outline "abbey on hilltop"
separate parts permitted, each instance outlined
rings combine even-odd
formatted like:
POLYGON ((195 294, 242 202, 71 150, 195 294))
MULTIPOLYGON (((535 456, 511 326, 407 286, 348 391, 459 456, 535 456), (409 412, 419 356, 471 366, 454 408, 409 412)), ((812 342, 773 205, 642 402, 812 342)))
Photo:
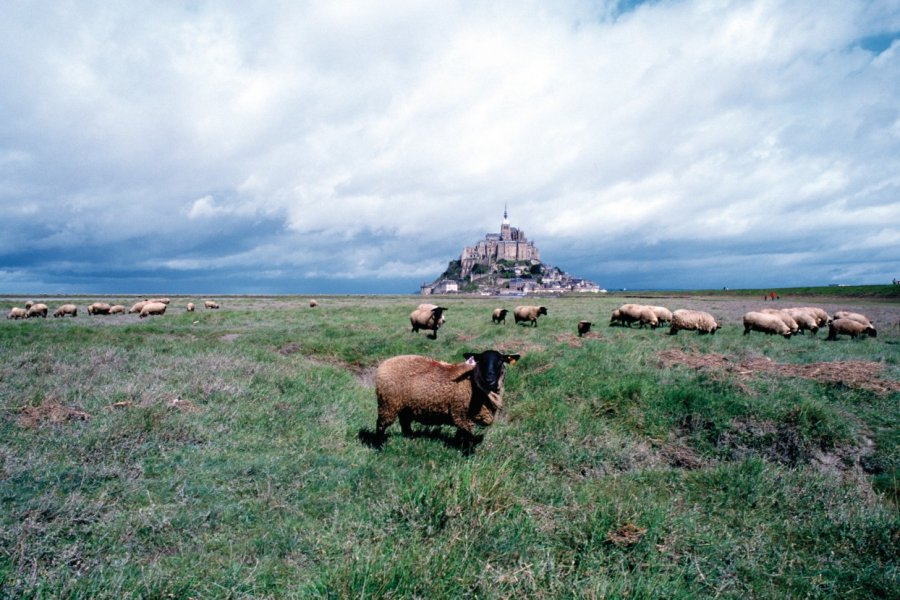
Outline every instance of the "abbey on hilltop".
POLYGON ((569 291, 600 292, 599 286, 590 281, 572 276, 555 267, 542 263, 539 250, 532 241, 527 239, 523 230, 511 226, 505 206, 499 233, 488 233, 473 246, 464 247, 459 260, 450 261, 447 270, 433 282, 421 285, 421 295, 456 293, 509 294, 520 295, 530 293, 557 293, 569 291))

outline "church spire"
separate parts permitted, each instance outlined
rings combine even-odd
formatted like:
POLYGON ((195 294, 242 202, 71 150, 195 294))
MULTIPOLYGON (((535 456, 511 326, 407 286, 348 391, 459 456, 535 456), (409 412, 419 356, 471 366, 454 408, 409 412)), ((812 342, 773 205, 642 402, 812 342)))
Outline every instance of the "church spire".
POLYGON ((508 215, 507 210, 507 205, 508 204, 504 203, 504 209, 502 225, 509 225, 508 215))

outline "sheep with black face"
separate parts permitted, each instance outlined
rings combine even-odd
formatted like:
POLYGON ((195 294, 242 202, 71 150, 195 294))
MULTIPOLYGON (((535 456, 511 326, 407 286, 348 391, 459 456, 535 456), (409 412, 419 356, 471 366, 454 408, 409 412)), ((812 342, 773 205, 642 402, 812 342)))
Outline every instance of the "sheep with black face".
POLYGON ((491 425, 496 414, 503 406, 505 366, 519 359, 519 354, 504 354, 494 350, 489 350, 479 353, 464 352, 465 362, 452 364, 417 355, 403 355, 390 358, 381 363, 376 372, 375 384, 378 407, 376 434, 380 440, 384 438, 385 430, 398 419, 405 435, 411 434, 412 421, 430 425, 455 425, 459 436, 471 438, 476 424, 491 425))

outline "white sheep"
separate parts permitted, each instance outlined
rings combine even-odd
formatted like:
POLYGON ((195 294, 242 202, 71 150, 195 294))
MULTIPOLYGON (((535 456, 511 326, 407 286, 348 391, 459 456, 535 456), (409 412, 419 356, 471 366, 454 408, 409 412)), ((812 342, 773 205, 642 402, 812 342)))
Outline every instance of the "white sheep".
POLYGON ((144 318, 151 315, 163 315, 166 311, 167 305, 161 302, 148 302, 144 304, 144 305, 139 315, 140 318, 144 318))
POLYGON ((700 334, 714 334, 720 327, 713 316, 707 312, 695 310, 680 309, 673 312, 673 317, 669 332, 670 335, 675 335, 680 330, 696 330, 700 334))
POLYGON ((523 322, 530 322, 533 327, 537 327, 537 321, 539 316, 548 314, 547 308, 543 306, 528 306, 524 305, 515 307, 514 312, 514 319, 516 324, 523 322))
POLYGON ((438 329, 444 324, 445 320, 443 314, 448 308, 434 305, 419 305, 421 306, 412 311, 410 315, 411 331, 416 334, 420 329, 432 331, 431 339, 436 339, 438 329))
POLYGON ((750 331, 756 331, 768 334, 781 335, 788 339, 791 337, 792 333, 788 324, 783 320, 779 314, 759 311, 752 311, 747 313, 743 317, 744 335, 748 335, 750 331))
POLYGON ((10 309, 6 319, 16 319, 14 320, 23 319, 27 319, 27 310, 23 308, 19 307, 14 307, 10 309))

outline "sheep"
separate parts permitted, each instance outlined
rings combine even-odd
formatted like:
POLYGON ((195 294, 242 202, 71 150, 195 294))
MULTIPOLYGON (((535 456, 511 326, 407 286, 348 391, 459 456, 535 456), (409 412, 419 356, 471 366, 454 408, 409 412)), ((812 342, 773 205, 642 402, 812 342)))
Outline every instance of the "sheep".
POLYGON ((816 307, 799 307, 799 310, 803 310, 813 315, 817 322, 818 327, 821 328, 825 326, 830 319, 828 313, 823 309, 816 307))
POLYGON ((161 302, 147 302, 143 307, 139 315, 141 319, 151 315, 162 315, 166 312, 167 305, 161 302))
POLYGON ((629 327, 635 322, 639 322, 642 327, 649 325, 653 328, 658 327, 659 321, 653 308, 648 306, 628 303, 623 305, 613 311, 611 316, 610 325, 619 324, 629 327))
POLYGON ((866 316, 862 314, 848 311, 836 311, 833 316, 833 320, 844 319, 849 319, 855 321, 864 325, 874 327, 874 323, 866 316))
POLYGON ((203 302, 206 309, 211 309, 215 310, 220 308, 220 305, 216 302, 211 300, 207 300, 203 302))
POLYGON ((502 308, 495 308, 492 313, 492 322, 496 324, 502 323, 505 324, 505 318, 508 313, 508 309, 502 308))
POLYGON ((445 307, 433 306, 433 308, 422 307, 421 306, 410 313, 411 332, 416 333, 421 329, 426 330, 432 330, 431 339, 437 339, 437 330, 444 324, 445 319, 442 313, 448 309, 445 307))
POLYGON ((385 431, 394 421, 399 419, 403 435, 411 435, 411 421, 432 425, 455 425, 458 435, 471 440, 475 424, 491 425, 497 412, 503 407, 504 376, 506 363, 512 365, 521 357, 517 354, 503 354, 493 349, 478 353, 464 352, 465 362, 453 364, 434 360, 426 356, 404 355, 390 358, 380 363, 375 375, 375 385, 378 407, 377 411, 376 434, 379 440, 384 440, 385 431))
POLYGON ((33 303, 31 307, 27 309, 26 314, 26 318, 30 318, 39 317, 46 318, 48 313, 48 308, 46 304, 40 303, 33 303))
POLYGON ((154 298, 152 299, 148 299, 145 301, 149 302, 153 302, 162 303, 167 305, 171 302, 169 298, 154 298))
POLYGON ((188 302, 186 306, 186 311, 189 312, 194 312, 195 310, 195 304, 191 302, 188 302))
POLYGON ((589 333, 592 325, 591 321, 583 321, 578 322, 577 328, 578 336, 581 337, 585 334, 589 333))
POLYGON ((26 311, 30 309, 34 304, 34 302, 30 300, 25 302, 24 307, 26 311))
POLYGON ((837 339, 838 334, 845 334, 854 339, 863 334, 873 337, 877 337, 877 333, 874 327, 870 324, 867 325, 855 320, 847 318, 838 318, 829 322, 829 332, 827 340, 832 341, 837 339))
POLYGON ((781 309, 762 309, 756 312, 761 312, 774 315, 781 319, 789 329, 792 335, 799 332, 799 326, 796 320, 789 314, 781 309))
POLYGON ((792 333, 790 327, 781 317, 781 315, 775 313, 756 311, 747 312, 743 317, 744 335, 748 335, 750 331, 756 331, 768 334, 774 334, 781 335, 788 339, 791 337, 792 333))
POLYGON ((680 330, 696 330, 700 334, 714 334, 720 327, 713 316, 707 312, 694 310, 680 309, 673 312, 673 317, 668 335, 675 335, 680 330))
POLYGON ((15 319, 15 320, 27 318, 27 310, 23 308, 18 307, 14 307, 10 309, 6 319, 15 319))
POLYGON ((54 318, 59 317, 69 316, 73 317, 77 317, 78 310, 76 304, 64 304, 57 309, 53 314, 54 318))
POLYGON ((310 308, 314 308, 318 306, 318 304, 317 300, 313 299, 312 299, 308 303, 310 308))
POLYGON ((127 311, 123 305, 114 305, 112 306, 111 306, 108 314, 123 314, 127 311))
POLYGON ((517 306, 514 310, 514 319, 516 324, 523 322, 530 322, 533 327, 537 327, 537 321, 539 316, 548 314, 547 308, 543 306, 517 306))
POLYGON ((658 326, 670 323, 672 319, 672 312, 668 308, 660 306, 646 306, 656 315, 658 322, 658 326))
POLYGON ((814 335, 820 327, 817 315, 805 308, 788 308, 782 310, 791 316, 796 321, 800 333, 807 331, 811 331, 814 335))
POLYGON ((144 306, 148 301, 146 300, 136 302, 131 308, 130 308, 128 312, 134 314, 139 314, 144 306))
POLYGON ((87 307, 87 311, 89 315, 108 315, 111 307, 108 303, 99 302, 95 302, 87 307))

